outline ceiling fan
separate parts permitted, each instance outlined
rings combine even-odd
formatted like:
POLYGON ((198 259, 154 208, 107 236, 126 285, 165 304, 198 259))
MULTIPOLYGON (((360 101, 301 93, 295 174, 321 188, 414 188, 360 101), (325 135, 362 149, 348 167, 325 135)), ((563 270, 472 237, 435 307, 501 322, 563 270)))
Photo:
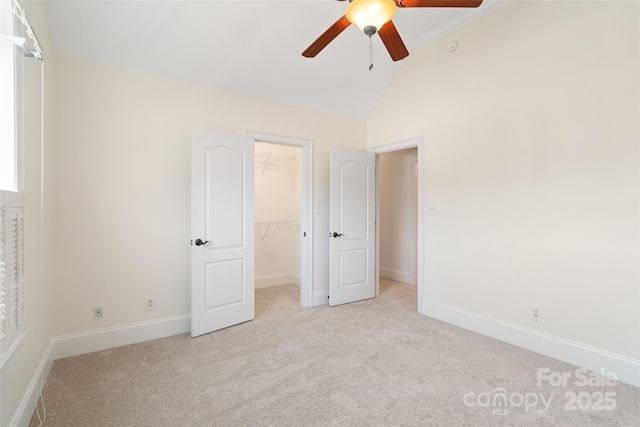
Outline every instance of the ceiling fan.
POLYGON ((369 38, 377 32, 380 36, 393 61, 404 59, 409 53, 391 19, 395 16, 396 8, 434 7, 455 7, 474 8, 479 6, 483 0, 350 0, 345 14, 329 28, 302 53, 303 57, 313 58, 351 24, 356 24, 369 38))

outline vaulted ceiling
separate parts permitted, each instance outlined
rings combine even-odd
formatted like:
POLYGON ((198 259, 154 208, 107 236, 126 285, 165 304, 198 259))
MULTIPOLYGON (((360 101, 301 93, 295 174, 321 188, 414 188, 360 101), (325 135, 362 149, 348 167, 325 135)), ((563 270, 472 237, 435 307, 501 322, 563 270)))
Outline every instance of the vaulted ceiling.
MULTIPOLYGON (((368 38, 352 24, 315 58, 305 58, 300 55, 319 35, 344 14, 348 3, 330 0, 256 1, 139 1, 49 0, 49 7, 51 35, 55 52, 104 62, 281 102, 359 119, 367 119, 405 61, 393 62, 378 36, 374 36, 374 68, 369 72, 368 38)), ((504 3, 486 0, 478 9, 432 8, 399 9, 393 21, 410 52, 504 3)))

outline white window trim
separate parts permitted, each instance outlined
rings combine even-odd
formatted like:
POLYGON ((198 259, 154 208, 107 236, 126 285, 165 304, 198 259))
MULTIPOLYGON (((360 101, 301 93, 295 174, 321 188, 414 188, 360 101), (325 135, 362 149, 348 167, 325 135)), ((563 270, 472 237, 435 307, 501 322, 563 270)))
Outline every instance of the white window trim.
POLYGON ((16 48, 15 57, 15 117, 16 161, 16 184, 17 192, 23 194, 25 190, 25 175, 24 170, 25 162, 24 155, 25 151, 24 134, 25 91, 24 87, 25 83, 25 74, 24 61, 25 57, 16 48))
MULTIPOLYGON (((14 134, 15 182, 15 191, 0 190, 0 208, 2 212, 0 224, 2 231, 0 238, 0 290, 4 295, 4 300, 2 305, 4 309, 4 318, 0 328, 0 371, 4 368, 24 339, 30 329, 25 327, 24 304, 25 285, 24 280, 24 192, 25 188, 24 157, 25 150, 24 135, 24 86, 25 82, 24 71, 24 54, 15 46, 13 51, 14 63, 13 75, 14 85, 14 107, 13 116, 15 128, 14 134), (12 227, 16 227, 15 236, 15 247, 8 247, 14 243, 10 237, 12 227)), ((9 35, 11 39, 21 40, 19 36, 25 31, 12 12, 13 28, 7 29, 14 33, 9 35)))

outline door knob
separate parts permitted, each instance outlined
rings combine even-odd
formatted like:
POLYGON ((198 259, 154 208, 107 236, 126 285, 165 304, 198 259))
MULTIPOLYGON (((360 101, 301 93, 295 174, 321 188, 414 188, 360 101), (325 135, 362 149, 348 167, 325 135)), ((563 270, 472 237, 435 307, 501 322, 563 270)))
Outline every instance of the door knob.
POLYGON ((331 235, 335 238, 342 236, 344 235, 341 233, 333 232, 333 235, 331 235))
POLYGON ((195 244, 196 246, 200 246, 206 244, 206 243, 210 243, 210 241, 206 240, 207 241, 203 241, 199 238, 195 240, 195 244))

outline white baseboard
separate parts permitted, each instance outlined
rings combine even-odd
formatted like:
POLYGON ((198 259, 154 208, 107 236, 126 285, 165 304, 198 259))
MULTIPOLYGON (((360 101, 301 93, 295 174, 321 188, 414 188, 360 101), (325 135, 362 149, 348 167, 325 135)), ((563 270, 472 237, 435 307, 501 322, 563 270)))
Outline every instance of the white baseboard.
POLYGON ((12 427, 28 426, 35 410, 40 395, 51 370, 54 360, 63 358, 156 339, 187 332, 191 330, 190 315, 181 315, 166 318, 115 327, 56 337, 52 338, 44 354, 10 425, 12 427))
POLYGON ((422 306, 424 314, 434 318, 535 352, 561 361, 596 372, 603 368, 608 373, 615 373, 619 381, 635 386, 640 388, 640 360, 635 359, 625 356, 527 328, 514 324, 495 319, 443 304, 425 299, 422 306))
POLYGON ((407 284, 415 285, 415 283, 411 273, 401 271, 389 268, 381 267, 379 269, 379 275, 384 278, 407 284))
POLYGON ((190 314, 182 315, 125 325, 56 337, 53 340, 53 360, 64 358, 131 344, 162 338, 191 331, 190 314))
POLYGON ((40 361, 20 404, 17 409, 13 419, 9 425, 12 427, 21 427, 29 425, 45 383, 50 373, 53 362, 51 357, 53 345, 53 340, 51 340, 40 361))
POLYGON ((313 294, 313 307, 325 305, 329 304, 329 291, 328 289, 326 290, 314 291, 313 294))
POLYGON ((281 274, 276 274, 259 276, 255 277, 255 289, 258 289, 283 285, 290 284, 294 284, 300 287, 300 275, 295 273, 279 273, 281 274))

